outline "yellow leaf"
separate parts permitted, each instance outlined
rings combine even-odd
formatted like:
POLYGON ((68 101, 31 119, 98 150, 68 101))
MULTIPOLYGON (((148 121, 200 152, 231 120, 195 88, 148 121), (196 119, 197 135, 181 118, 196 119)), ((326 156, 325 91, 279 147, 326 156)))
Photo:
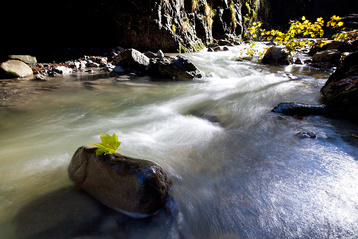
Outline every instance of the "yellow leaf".
POLYGON ((302 18, 302 21, 305 21, 306 19, 306 17, 304 15, 302 18))
POLYGON ((342 21, 338 23, 338 27, 342 27, 344 23, 342 21))

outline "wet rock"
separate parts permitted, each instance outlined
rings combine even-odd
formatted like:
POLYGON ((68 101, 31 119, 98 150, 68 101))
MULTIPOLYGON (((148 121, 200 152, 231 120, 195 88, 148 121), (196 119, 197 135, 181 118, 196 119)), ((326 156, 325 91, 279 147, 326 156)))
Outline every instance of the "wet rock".
POLYGON ((313 63, 320 62, 329 62, 334 64, 338 64, 340 60, 341 56, 341 52, 337 50, 333 49, 331 50, 326 50, 321 52, 317 52, 317 53, 313 55, 312 59, 313 63))
POLYGON ((164 54, 162 50, 159 50, 157 53, 157 57, 159 58, 163 58, 164 56, 164 54))
POLYGON ((37 64, 37 60, 36 57, 28 55, 8 55, 9 59, 18 60, 19 60, 25 63, 30 64, 37 64))
POLYGON ((232 46, 233 44, 228 40, 221 39, 218 41, 218 45, 221 46, 232 46))
POLYGON ((34 80, 39 81, 48 81, 48 78, 47 80, 46 76, 39 74, 35 75, 35 76, 34 80))
POLYGON ((197 67, 192 63, 185 57, 181 55, 174 57, 167 57, 160 59, 156 59, 152 60, 150 66, 149 71, 149 75, 155 78, 162 79, 185 80, 191 80, 195 78, 202 78, 201 74, 197 67))
POLYGON ((86 64, 86 67, 99 67, 100 65, 101 64, 91 61, 93 60, 88 60, 86 64))
POLYGON ((278 47, 270 47, 266 52, 262 60, 263 65, 264 64, 275 65, 288 65, 293 63, 293 58, 292 56, 286 49, 278 47))
POLYGON ((124 213, 133 217, 145 217, 153 214, 162 208, 165 203, 172 182, 168 173, 156 163, 147 160, 137 159, 116 154, 101 156, 97 156, 95 152, 97 148, 89 147, 80 147, 73 156, 68 169, 70 178, 82 189, 88 193, 108 207, 124 213))
POLYGON ((149 58, 157 58, 157 56, 154 52, 150 51, 147 51, 143 54, 149 58))
POLYGON ((324 97, 326 104, 334 108, 338 112, 344 116, 354 121, 354 122, 358 122, 358 51, 347 56, 340 67, 331 75, 323 87, 322 86, 321 92, 324 97))
POLYGON ((137 70, 143 72, 144 72, 149 65, 150 63, 150 59, 146 56, 137 50, 133 49, 128 49, 123 53, 119 54, 113 61, 116 65, 119 65, 125 68, 127 68, 133 70, 137 70))
POLYGON ((272 111, 272 112, 279 113, 291 116, 295 116, 295 115, 299 116, 316 115, 326 115, 330 113, 329 109, 324 105, 312 105, 299 103, 293 102, 289 102, 285 103, 281 103, 275 107, 272 111))
POLYGON ((212 48, 212 51, 217 52, 221 51, 221 47, 219 46, 215 46, 217 47, 212 48))
POLYGON ((294 63, 299 65, 303 65, 305 63, 299 58, 297 58, 294 63))
POLYGON ((348 40, 344 41, 334 41, 321 46, 321 44, 318 44, 314 46, 310 49, 309 54, 310 55, 312 56, 318 52, 321 52, 327 50, 337 50, 341 52, 353 52, 358 51, 358 40, 348 40))
POLYGON ((72 69, 65 66, 57 66, 59 67, 55 67, 54 70, 58 73, 62 75, 68 75, 73 73, 72 69))
POLYGON ((110 72, 110 76, 116 76, 121 75, 125 73, 125 69, 123 67, 119 66, 115 66, 113 70, 110 72))
POLYGON ((9 60, 0 64, 0 75, 3 75, 4 77, 11 78, 24 77, 33 75, 33 72, 31 68, 25 63, 19 60, 9 60))
POLYGON ((297 137, 300 139, 309 138, 313 139, 317 138, 316 134, 310 131, 306 132, 300 132, 295 135, 297 137))

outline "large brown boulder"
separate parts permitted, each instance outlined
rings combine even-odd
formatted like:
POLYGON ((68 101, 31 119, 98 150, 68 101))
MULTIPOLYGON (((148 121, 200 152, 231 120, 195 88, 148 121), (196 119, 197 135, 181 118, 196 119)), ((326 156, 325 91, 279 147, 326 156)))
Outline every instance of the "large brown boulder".
POLYGON ((169 174, 159 165, 151 161, 133 158, 118 154, 96 156, 96 148, 83 146, 77 149, 71 160, 68 170, 70 178, 82 189, 97 199, 105 205, 111 208, 133 217, 145 217, 153 214, 160 210, 165 203, 172 183, 169 174))
POLYGON ((341 56, 341 52, 335 49, 331 49, 333 50, 325 50, 317 53, 313 55, 312 60, 314 62, 329 62, 334 64, 338 64, 340 60, 341 56))
POLYGON ((266 52, 262 60, 263 65, 264 64, 277 65, 275 66, 282 65, 288 65, 293 63, 293 58, 290 52, 287 50, 283 48, 279 47, 270 47, 266 52))
POLYGON ((324 86, 322 87, 321 92, 324 97, 327 104, 335 108, 337 112, 350 119, 358 123, 358 52, 355 52, 346 57, 342 64, 329 78, 324 86))

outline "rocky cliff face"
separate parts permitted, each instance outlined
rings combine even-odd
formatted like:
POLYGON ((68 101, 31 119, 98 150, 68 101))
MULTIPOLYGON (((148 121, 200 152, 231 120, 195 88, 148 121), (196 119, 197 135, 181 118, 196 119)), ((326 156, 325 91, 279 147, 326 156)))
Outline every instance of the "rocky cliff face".
POLYGON ((139 0, 117 1, 112 0, 106 1, 72 1, 67 0, 56 3, 42 2, 27 2, 19 4, 10 3, 0 10, 3 24, 1 28, 3 39, 1 48, 6 54, 23 53, 36 55, 39 51, 47 54, 49 49, 60 48, 97 47, 110 47, 121 46, 127 48, 135 48, 141 50, 150 50, 155 51, 159 49, 170 52, 175 52, 180 47, 184 47, 188 50, 194 50, 205 44, 212 42, 213 38, 224 38, 229 35, 240 36, 242 31, 241 10, 244 0, 139 0), (27 52, 19 52, 18 49, 26 49, 27 52))

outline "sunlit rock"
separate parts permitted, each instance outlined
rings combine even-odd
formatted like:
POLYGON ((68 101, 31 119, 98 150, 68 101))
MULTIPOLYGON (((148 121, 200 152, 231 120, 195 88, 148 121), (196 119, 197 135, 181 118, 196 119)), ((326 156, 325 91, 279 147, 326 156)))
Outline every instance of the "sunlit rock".
POLYGON ((272 47, 268 49, 264 56, 262 60, 262 63, 266 64, 275 65, 288 65, 293 63, 293 58, 292 56, 286 49, 278 47, 272 47))
POLYGON ((136 70, 144 72, 149 65, 150 64, 150 60, 148 57, 137 50, 133 49, 128 49, 123 53, 119 54, 113 61, 115 64, 131 70, 136 70))
POLYGON ((104 205, 133 217, 145 217, 154 214, 162 208, 166 200, 172 183, 169 174, 159 165, 151 161, 127 157, 120 154, 116 154, 101 156, 97 156, 95 152, 97 148, 89 147, 79 147, 73 156, 68 169, 69 177, 82 189, 104 204, 104 205))
POLYGON ((19 60, 9 60, 0 64, 0 75, 4 75, 4 76, 9 78, 24 77, 33 75, 33 71, 32 70, 28 65, 23 62, 19 60))
POLYGON ((313 55, 312 60, 314 62, 329 62, 334 64, 338 64, 340 60, 341 56, 341 52, 335 49, 331 50, 327 50, 319 52, 313 55))

